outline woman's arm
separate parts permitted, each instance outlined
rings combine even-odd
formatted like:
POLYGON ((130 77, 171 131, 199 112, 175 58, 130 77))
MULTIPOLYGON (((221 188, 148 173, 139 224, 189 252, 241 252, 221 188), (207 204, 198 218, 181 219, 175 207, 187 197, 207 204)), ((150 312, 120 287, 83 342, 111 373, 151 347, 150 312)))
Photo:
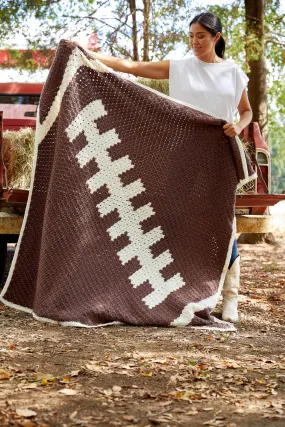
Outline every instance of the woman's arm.
POLYGON ((225 131, 225 134, 232 137, 233 136, 239 135, 244 128, 251 122, 252 118, 252 111, 248 98, 246 89, 244 89, 238 108, 240 118, 239 122, 235 124, 228 123, 222 127, 225 131))
POLYGON ((95 53, 89 50, 88 49, 88 53, 89 53, 104 64, 113 69, 117 71, 128 73, 133 75, 147 78, 152 79, 169 79, 169 60, 167 60, 156 62, 141 62, 124 59, 106 55, 99 52, 95 53))

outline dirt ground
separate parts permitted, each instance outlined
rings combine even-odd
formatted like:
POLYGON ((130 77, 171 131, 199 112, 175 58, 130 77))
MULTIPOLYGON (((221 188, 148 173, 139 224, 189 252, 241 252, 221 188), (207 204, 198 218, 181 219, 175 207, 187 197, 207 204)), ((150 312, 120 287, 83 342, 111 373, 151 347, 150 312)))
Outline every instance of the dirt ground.
POLYGON ((170 426, 219 426, 236 427, 285 426, 285 420, 285 251, 285 239, 279 239, 276 246, 265 244, 239 246, 242 259, 242 285, 240 293, 240 319, 236 332, 226 333, 180 328, 111 327, 94 329, 66 328, 37 322, 29 315, 1 306, 0 311, 1 342, 0 347, 0 426, 42 427, 53 426, 170 426))

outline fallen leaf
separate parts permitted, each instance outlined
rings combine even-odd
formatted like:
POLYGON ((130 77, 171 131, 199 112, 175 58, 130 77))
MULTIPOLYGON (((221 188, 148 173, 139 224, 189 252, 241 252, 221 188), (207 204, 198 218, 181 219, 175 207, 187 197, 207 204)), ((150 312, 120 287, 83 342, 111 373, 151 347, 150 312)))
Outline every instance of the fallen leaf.
POLYGON ((39 372, 37 373, 33 373, 31 378, 28 379, 31 381, 33 381, 38 382, 44 384, 45 384, 45 381, 50 382, 54 382, 58 379, 56 377, 51 374, 46 374, 39 372))
POLYGON ((200 370, 204 370, 202 371, 207 370, 208 370, 208 366, 204 365, 199 365, 197 366, 200 370))
POLYGON ((270 396, 268 395, 270 394, 265 393, 258 392, 254 394, 255 398, 260 399, 265 399, 270 396))
POLYGON ((76 416, 78 412, 76 411, 74 411, 69 417, 72 421, 76 416))
POLYGON ((203 421, 203 425, 208 425, 213 426, 224 425, 224 422, 216 419, 211 419, 211 420, 204 422, 203 421))
POLYGON ((33 422, 29 420, 26 420, 22 421, 18 421, 17 424, 22 427, 36 427, 36 424, 33 422))
POLYGON ((21 408, 16 408, 16 414, 19 416, 27 418, 33 417, 37 415, 38 414, 34 411, 29 409, 21 408))
POLYGON ((266 299, 269 301, 282 301, 282 298, 279 296, 270 296, 266 299))
POLYGON ((168 385, 176 385, 179 374, 175 374, 175 375, 170 376, 170 378, 167 384, 168 385))
POLYGON ((196 410, 191 410, 186 413, 189 415, 194 415, 198 414, 198 411, 196 410))
POLYGON ((173 401, 169 400, 168 401, 162 402, 159 403, 159 405, 164 407, 167 406, 174 404, 173 403, 173 401))
POLYGON ((154 363, 165 365, 169 365, 169 362, 166 360, 153 360, 154 363))
POLYGON ((38 387, 38 384, 36 383, 33 383, 26 385, 21 388, 25 389, 34 389, 38 387))
POLYGON ((173 397, 177 399, 180 399, 184 397, 184 393, 180 392, 172 392, 167 396, 172 397, 173 397))
POLYGON ((99 366, 94 364, 88 363, 87 362, 86 367, 87 369, 91 371, 97 372, 101 372, 102 370, 103 368, 104 370, 104 366, 99 366))
POLYGON ((78 394, 78 391, 73 389, 65 388, 60 390, 59 389, 59 393, 66 395, 74 395, 78 394))
POLYGON ((0 369, 0 380, 8 380, 12 375, 11 373, 2 369, 0 369))
POLYGON ((155 424, 164 423, 168 423, 171 419, 172 421, 172 415, 170 414, 165 414, 157 417, 151 418, 149 418, 149 422, 150 421, 155 424))
POLYGON ((128 421, 132 421, 136 419, 135 418, 133 415, 123 415, 123 419, 128 421))
POLYGON ((240 414, 244 414, 245 412, 245 410, 241 408, 239 408, 235 410, 234 413, 240 414))
POLYGON ((152 371, 148 372, 141 372, 141 375, 145 377, 151 377, 152 375, 152 371))
MULTIPOLYGON (((173 411, 170 407, 169 411, 170 409, 172 413, 185 414, 187 411, 183 409, 179 408, 174 408, 173 411)), ((172 401, 171 403, 173 403, 172 401)))

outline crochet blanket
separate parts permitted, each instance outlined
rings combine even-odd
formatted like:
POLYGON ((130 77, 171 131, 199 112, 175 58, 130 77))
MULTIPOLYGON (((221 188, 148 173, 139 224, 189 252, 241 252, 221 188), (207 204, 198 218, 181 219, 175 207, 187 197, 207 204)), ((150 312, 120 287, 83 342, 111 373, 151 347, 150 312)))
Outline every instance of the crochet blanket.
POLYGON ((98 326, 117 323, 136 325, 177 326, 189 325, 215 329, 232 330, 232 326, 213 317, 211 313, 218 301, 229 262, 235 233, 234 210, 236 189, 255 177, 238 138, 226 137, 222 128, 224 121, 207 113, 177 101, 115 73, 93 58, 75 43, 61 41, 41 97, 37 123, 35 157, 31 188, 23 225, 10 273, 1 297, 5 304, 33 314, 38 319, 74 326, 98 326))

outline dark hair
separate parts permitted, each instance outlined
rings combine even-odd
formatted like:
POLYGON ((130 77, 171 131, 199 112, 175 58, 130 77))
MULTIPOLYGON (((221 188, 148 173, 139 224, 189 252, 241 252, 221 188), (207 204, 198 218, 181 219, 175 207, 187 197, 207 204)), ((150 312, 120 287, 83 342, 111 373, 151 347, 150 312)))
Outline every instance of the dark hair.
MULTIPOLYGON (((215 36, 218 32, 222 32, 222 25, 220 19, 215 15, 211 13, 207 12, 198 15, 193 18, 190 23, 189 28, 194 23, 198 23, 204 27, 212 36, 215 36)), ((215 51, 217 55, 221 58, 225 57, 224 56, 225 50, 225 41, 224 39, 221 35, 220 37, 216 43, 215 47, 215 51)))

